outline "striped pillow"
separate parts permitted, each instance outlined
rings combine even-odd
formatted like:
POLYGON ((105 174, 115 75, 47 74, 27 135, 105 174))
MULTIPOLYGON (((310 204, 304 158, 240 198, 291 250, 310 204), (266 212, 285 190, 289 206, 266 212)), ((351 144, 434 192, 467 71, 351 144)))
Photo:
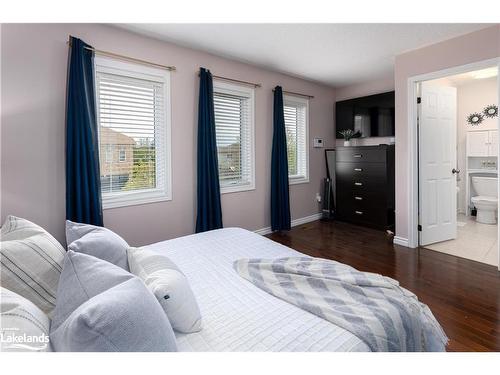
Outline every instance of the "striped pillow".
POLYGON ((57 288, 65 253, 64 249, 55 238, 42 228, 27 220, 13 216, 8 216, 0 231, 0 264, 0 285, 26 298, 37 306, 50 317, 55 306, 57 288))
POLYGON ((40 310, 37 306, 25 298, 11 291, 4 288, 0 288, 0 333, 1 337, 0 344, 0 352, 23 351, 50 351, 49 338, 49 331, 50 321, 46 314, 40 310))

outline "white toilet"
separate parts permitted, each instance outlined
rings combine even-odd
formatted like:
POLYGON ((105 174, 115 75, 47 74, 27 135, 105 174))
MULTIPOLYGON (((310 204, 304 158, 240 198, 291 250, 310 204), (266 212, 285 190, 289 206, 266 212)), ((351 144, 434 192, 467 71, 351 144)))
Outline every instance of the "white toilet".
POLYGON ((477 195, 472 197, 471 200, 474 206, 477 210, 477 214, 476 221, 480 223, 491 224, 496 224, 496 213, 498 205, 497 182, 497 177, 488 177, 472 176, 472 185, 477 195))

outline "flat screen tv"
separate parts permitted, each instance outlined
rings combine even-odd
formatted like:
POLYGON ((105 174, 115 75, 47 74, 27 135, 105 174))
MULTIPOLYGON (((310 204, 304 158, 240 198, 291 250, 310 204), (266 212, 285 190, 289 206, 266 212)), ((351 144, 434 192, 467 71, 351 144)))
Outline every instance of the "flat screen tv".
POLYGON ((395 91, 336 102, 336 138, 343 138, 338 132, 347 129, 351 129, 359 133, 359 137, 390 137, 395 135, 395 91))

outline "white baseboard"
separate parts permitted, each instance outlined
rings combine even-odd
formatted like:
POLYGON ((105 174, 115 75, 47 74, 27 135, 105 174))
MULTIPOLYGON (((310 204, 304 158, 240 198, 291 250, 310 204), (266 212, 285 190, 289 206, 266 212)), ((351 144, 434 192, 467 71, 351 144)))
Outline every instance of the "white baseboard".
MULTIPOLYGON (((310 222, 318 220, 322 217, 322 213, 319 213, 308 216, 292 220, 291 223, 291 227, 293 227, 310 222)), ((256 233, 261 235, 265 235, 270 233, 272 232, 271 227, 266 227, 253 231, 256 233)))
POLYGON ((407 238, 405 238, 396 236, 393 238, 393 242, 394 244, 406 247, 409 247, 409 243, 407 238))

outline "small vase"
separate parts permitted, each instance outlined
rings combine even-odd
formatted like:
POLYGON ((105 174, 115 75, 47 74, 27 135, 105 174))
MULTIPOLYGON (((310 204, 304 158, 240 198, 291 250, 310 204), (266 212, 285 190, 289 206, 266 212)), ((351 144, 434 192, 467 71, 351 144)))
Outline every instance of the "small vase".
POLYGON ((350 140, 346 140, 345 142, 344 140, 344 147, 347 147, 351 146, 351 141, 350 140))

